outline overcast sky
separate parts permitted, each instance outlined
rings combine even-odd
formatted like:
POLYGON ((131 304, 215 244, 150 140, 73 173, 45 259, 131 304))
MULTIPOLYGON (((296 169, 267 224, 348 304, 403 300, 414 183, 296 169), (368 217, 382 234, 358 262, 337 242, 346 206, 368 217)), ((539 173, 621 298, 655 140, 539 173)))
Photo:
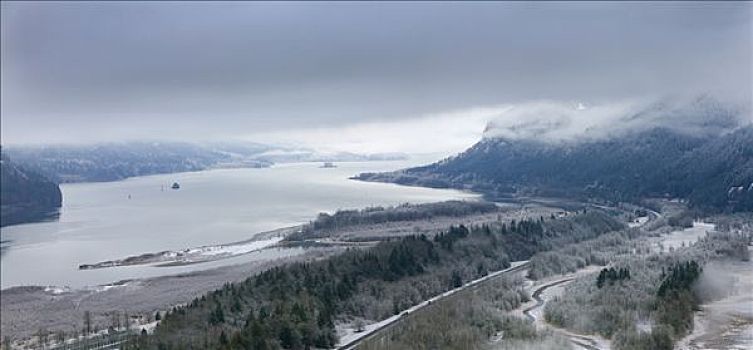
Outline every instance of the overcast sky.
POLYGON ((541 99, 594 103, 677 94, 711 93, 750 104, 752 73, 753 6, 749 2, 579 3, 429 3, 318 3, 80 2, 2 2, 2 143, 90 142, 137 139, 201 140, 214 139, 239 139, 317 145, 331 149, 422 152, 461 149, 479 138, 488 119, 512 104, 541 99))

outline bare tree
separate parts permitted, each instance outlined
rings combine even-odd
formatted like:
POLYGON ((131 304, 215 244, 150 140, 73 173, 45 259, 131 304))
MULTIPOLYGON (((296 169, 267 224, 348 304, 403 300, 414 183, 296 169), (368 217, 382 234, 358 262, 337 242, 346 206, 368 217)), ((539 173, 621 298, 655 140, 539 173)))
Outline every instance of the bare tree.
POLYGON ((124 318, 126 331, 129 332, 130 330, 130 325, 131 327, 130 321, 130 317, 127 311, 124 311, 124 318))
POLYGON ((84 312, 84 327, 85 335, 89 335, 91 332, 91 326, 92 326, 90 310, 89 312, 88 310, 84 312))
POLYGON ((43 349, 47 347, 48 341, 48 333, 45 329, 40 328, 37 333, 37 338, 39 343, 42 347, 43 349))
POLYGON ((120 322, 120 315, 119 311, 115 310, 112 315, 112 327, 114 330, 118 330, 119 329, 121 325, 120 322))
POLYGON ((61 330, 56 333, 56 339, 58 344, 63 344, 66 339, 66 335, 64 331, 61 330))

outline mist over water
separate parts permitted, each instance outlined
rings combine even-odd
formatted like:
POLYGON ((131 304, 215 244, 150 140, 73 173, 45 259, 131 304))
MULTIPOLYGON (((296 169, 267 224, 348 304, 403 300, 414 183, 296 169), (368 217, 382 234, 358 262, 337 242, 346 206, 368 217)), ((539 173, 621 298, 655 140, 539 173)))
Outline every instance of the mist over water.
MULTIPOLYGON (((165 250, 174 250, 246 240, 261 232, 304 223, 314 218, 319 212, 376 205, 394 205, 407 202, 418 203, 477 197, 472 194, 451 190, 443 190, 354 181, 347 178, 361 172, 394 170, 422 163, 427 160, 339 163, 337 168, 326 169, 315 163, 286 164, 263 169, 229 169, 139 177, 115 182, 67 184, 61 185, 64 201, 59 221, 11 226, 2 228, 3 251, 2 258, 2 289, 19 285, 51 285, 76 287, 114 282, 123 279, 172 274, 241 262, 259 257, 254 255, 218 261, 213 263, 174 267, 137 266, 84 271, 78 271, 79 264, 92 263, 165 250), (172 182, 180 182, 180 190, 169 189, 172 182)), ((270 258, 275 256, 265 255, 260 258, 270 258)))

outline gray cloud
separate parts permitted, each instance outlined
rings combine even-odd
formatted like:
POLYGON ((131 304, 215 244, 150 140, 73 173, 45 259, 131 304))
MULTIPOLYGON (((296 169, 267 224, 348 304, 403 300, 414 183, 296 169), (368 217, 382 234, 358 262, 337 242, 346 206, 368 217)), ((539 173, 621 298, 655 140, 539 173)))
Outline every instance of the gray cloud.
POLYGON ((447 3, 188 3, 2 2, 2 134, 4 143, 145 138, 215 138, 380 121, 397 121, 426 114, 539 99, 584 100, 592 103, 667 94, 710 92, 750 103, 753 22, 750 3, 447 3))

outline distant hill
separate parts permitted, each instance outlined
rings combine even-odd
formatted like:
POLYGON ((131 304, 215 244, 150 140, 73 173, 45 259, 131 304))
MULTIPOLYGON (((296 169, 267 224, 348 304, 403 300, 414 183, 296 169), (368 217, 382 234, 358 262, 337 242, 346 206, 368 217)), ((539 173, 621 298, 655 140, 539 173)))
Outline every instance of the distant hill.
MULTIPOLYGON (((370 181, 391 182, 408 185, 472 189, 492 197, 527 196, 527 195, 596 198, 617 201, 634 201, 646 197, 666 197, 687 199, 692 206, 730 211, 753 210, 753 125, 720 132, 692 133, 663 126, 621 133, 610 137, 590 139, 583 141, 560 141, 556 142, 498 137, 487 137, 459 155, 425 166, 388 173, 361 173, 356 179, 370 181)), ((710 131, 712 125, 707 118, 703 121, 710 131)))
POLYGON ((323 153, 308 149, 281 149, 272 150, 258 155, 257 159, 278 163, 301 162, 352 162, 375 161, 381 161, 404 160, 408 158, 408 155, 401 153, 379 153, 363 154, 348 152, 323 153))
POLYGON ((57 209, 62 205, 62 195, 59 186, 39 174, 22 168, 10 161, 6 155, 2 154, 0 161, 0 175, 1 179, 0 188, 0 226, 4 226, 21 223, 41 220, 48 218, 54 218, 57 214, 57 209))
POLYGON ((207 146, 184 143, 161 143, 131 142, 76 146, 5 147, 4 148, 16 163, 45 175, 54 181, 62 183, 71 182, 88 182, 111 181, 137 176, 204 170, 213 167, 264 167, 272 164, 268 161, 252 159, 253 155, 269 150, 267 146, 254 144, 232 145, 211 145, 207 146))
POLYGON ((323 153, 303 148, 292 148, 244 142, 187 143, 183 142, 122 142, 90 145, 7 146, 2 148, 16 163, 27 169, 36 171, 59 183, 116 181, 131 177, 139 176, 204 170, 214 168, 253 168, 268 167, 275 163, 294 162, 326 162, 393 160, 406 158, 405 154, 360 154, 344 152, 336 153, 323 153))

